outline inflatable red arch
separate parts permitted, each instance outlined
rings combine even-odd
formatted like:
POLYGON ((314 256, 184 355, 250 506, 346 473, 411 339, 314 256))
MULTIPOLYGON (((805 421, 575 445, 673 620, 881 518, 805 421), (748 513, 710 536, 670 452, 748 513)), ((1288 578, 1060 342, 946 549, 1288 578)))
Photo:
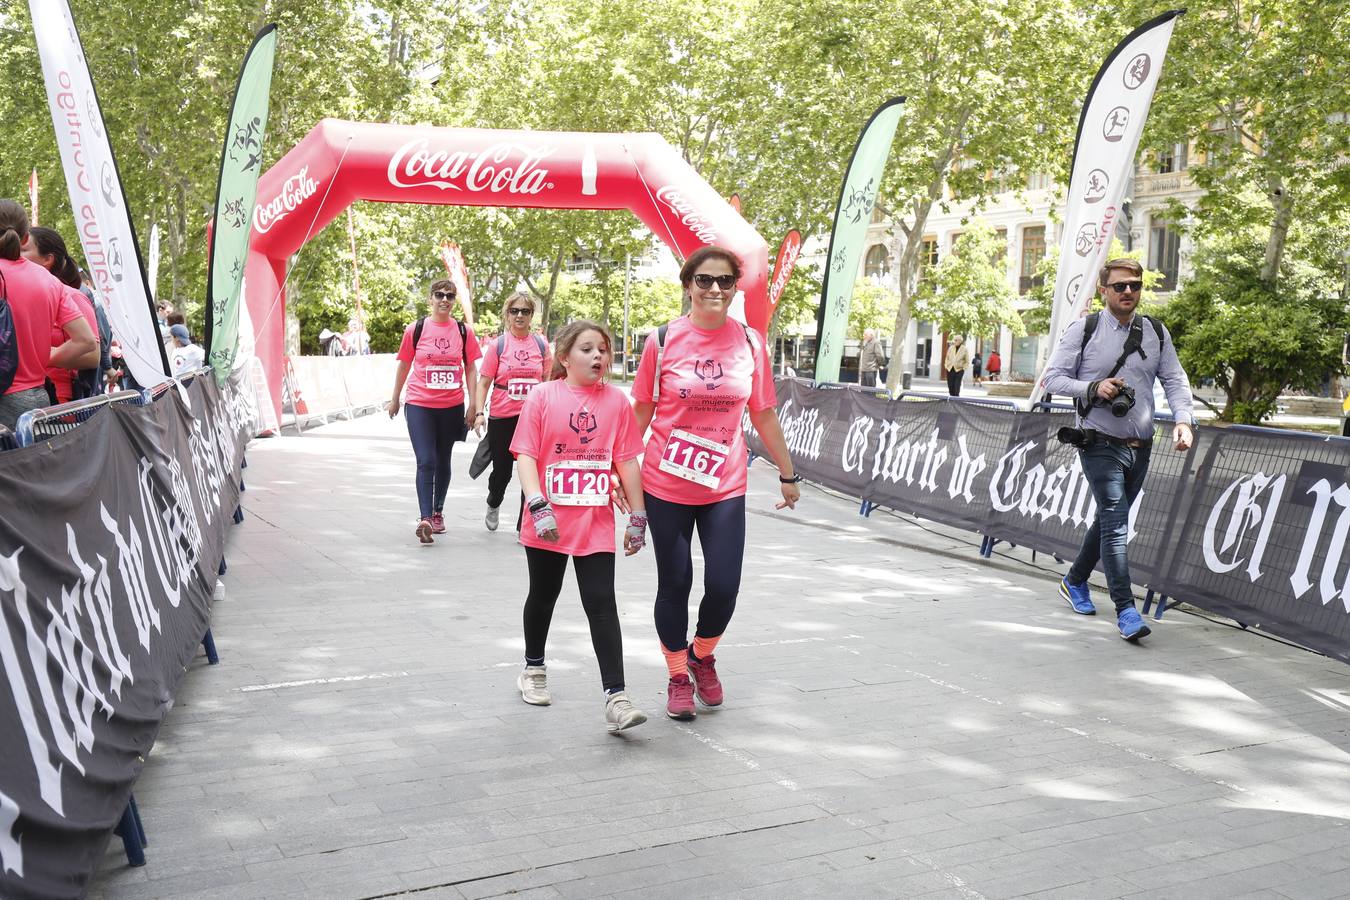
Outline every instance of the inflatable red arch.
POLYGON ((279 414, 284 330, 285 277, 289 258, 356 200, 433 204, 631 211, 681 258, 703 245, 716 243, 736 253, 742 261, 746 322, 764 334, 771 314, 767 297, 767 245, 760 235, 657 134, 543 132, 390 125, 325 119, 260 179, 245 275, 245 297, 255 334, 255 352, 262 363, 275 408, 279 414))

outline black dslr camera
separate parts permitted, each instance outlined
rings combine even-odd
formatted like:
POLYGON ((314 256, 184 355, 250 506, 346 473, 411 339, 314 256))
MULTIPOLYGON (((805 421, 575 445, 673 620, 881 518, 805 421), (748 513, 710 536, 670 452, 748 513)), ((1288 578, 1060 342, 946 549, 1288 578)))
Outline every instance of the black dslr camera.
POLYGON ((1094 397, 1094 406, 1109 407, 1113 417, 1124 417, 1132 410, 1136 403, 1135 389, 1127 385, 1122 388, 1110 401, 1104 400, 1099 397, 1094 397))

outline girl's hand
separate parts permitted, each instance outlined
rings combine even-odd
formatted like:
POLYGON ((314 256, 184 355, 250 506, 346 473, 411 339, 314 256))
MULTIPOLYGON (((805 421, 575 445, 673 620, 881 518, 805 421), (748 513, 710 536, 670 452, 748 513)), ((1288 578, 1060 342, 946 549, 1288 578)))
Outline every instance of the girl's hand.
POLYGON ((800 489, 798 483, 786 483, 780 485, 783 501, 775 505, 775 509, 781 510, 785 508, 794 509, 796 504, 800 499, 800 489))
POLYGON ((624 539, 625 556, 631 556, 639 552, 646 545, 646 533, 648 521, 645 511, 633 511, 630 515, 628 525, 625 530, 624 539))

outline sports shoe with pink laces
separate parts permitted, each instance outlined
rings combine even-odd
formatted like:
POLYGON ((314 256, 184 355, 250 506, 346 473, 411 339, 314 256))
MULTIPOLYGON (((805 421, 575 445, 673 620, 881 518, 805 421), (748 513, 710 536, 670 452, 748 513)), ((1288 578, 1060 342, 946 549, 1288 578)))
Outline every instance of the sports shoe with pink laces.
POLYGON ((671 677, 668 684, 668 692, 667 713, 670 718, 680 720, 691 720, 695 718, 696 712, 694 701, 693 686, 688 675, 681 675, 671 677))
POLYGON ((437 512, 430 517, 431 528, 432 534, 443 534, 447 532, 444 523, 443 513, 437 512))
POLYGON ((710 707, 720 706, 724 700, 723 688, 715 669, 715 657, 711 655, 698 661, 690 655, 687 663, 689 675, 694 685, 698 700, 710 707))

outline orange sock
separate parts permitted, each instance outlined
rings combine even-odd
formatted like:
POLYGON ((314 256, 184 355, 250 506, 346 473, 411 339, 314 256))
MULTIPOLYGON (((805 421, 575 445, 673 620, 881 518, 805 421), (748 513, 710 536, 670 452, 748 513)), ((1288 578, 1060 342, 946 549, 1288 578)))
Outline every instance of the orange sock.
POLYGON ((662 643, 661 648, 666 660, 669 672, 671 678, 682 675, 687 676, 688 671, 687 666, 687 648, 682 648, 678 650, 673 650, 667 649, 662 643))
POLYGON ((715 648, 720 640, 720 634, 719 636, 707 638, 699 636, 695 636, 693 643, 693 654, 697 659, 702 660, 712 655, 715 648))

